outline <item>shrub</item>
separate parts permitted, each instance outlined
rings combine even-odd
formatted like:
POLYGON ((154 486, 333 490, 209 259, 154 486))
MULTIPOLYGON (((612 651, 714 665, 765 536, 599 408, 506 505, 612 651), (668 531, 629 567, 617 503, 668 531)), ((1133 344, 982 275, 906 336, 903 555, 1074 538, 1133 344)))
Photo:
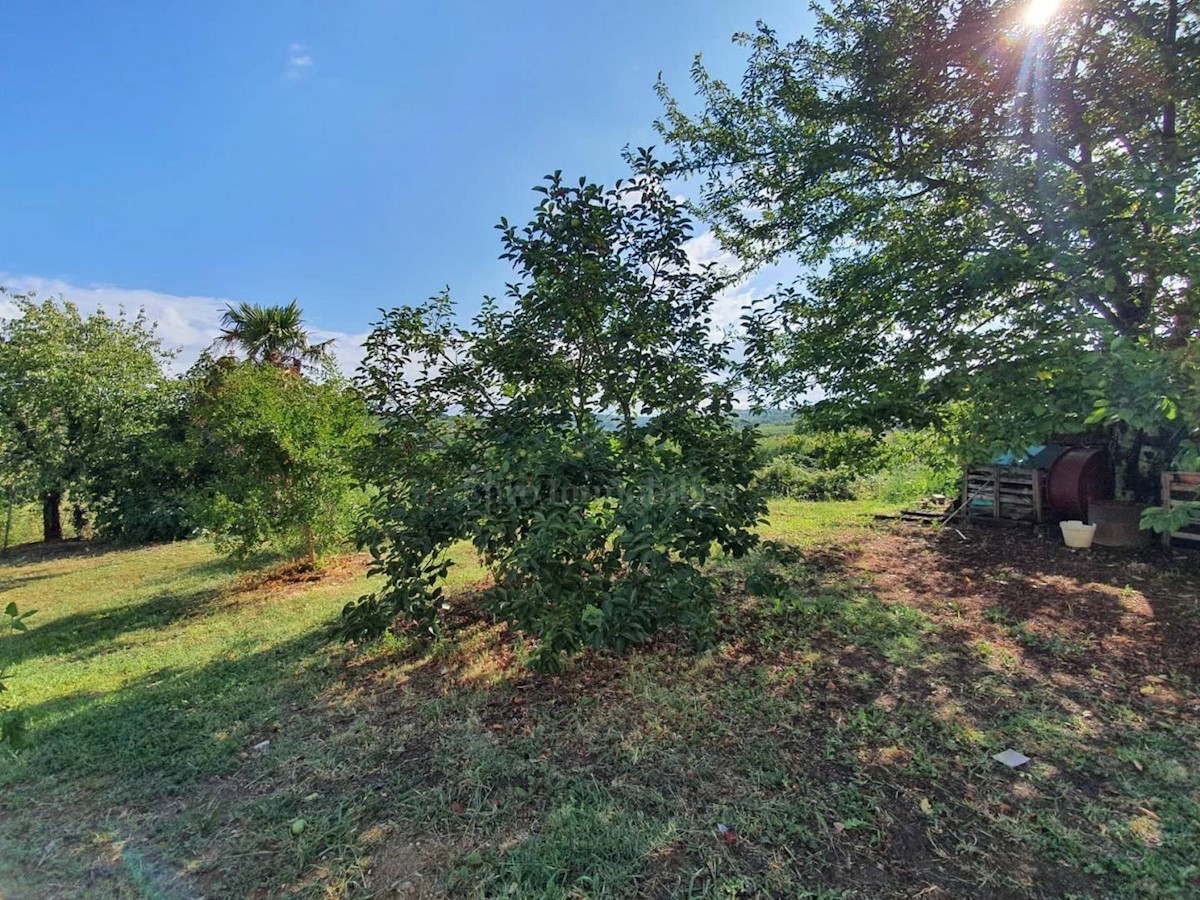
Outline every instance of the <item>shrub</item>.
POLYGON ((767 495, 808 500, 843 500, 868 498, 897 502, 931 494, 953 491, 958 475, 958 468, 949 438, 933 429, 893 431, 879 438, 863 428, 844 432, 810 431, 773 440, 765 453, 766 461, 756 472, 756 483, 767 495))
POLYGON ((902 502, 937 494, 952 494, 956 488, 957 473, 938 469, 920 464, 910 464, 896 468, 886 469, 855 480, 854 491, 859 498, 893 502, 902 502))
POLYGON ((197 522, 214 533, 218 549, 242 560, 266 547, 293 556, 304 556, 314 566, 317 554, 341 544, 350 534, 361 502, 350 464, 367 431, 367 420, 361 400, 337 380, 318 383, 268 363, 241 363, 213 370, 193 411, 192 442, 200 460, 212 467, 207 486, 193 498, 192 510, 197 522))
POLYGON ((856 491, 861 497, 893 502, 900 502, 934 494, 949 494, 955 491, 960 471, 949 437, 933 429, 928 428, 919 430, 899 430, 888 433, 878 444, 875 451, 875 469, 861 477, 856 484, 856 491))
POLYGON ((875 454, 878 438, 868 429, 850 429, 843 431, 805 430, 800 425, 796 433, 789 435, 774 435, 761 441, 760 463, 765 464, 779 457, 790 457, 804 467, 814 469, 837 469, 844 468, 861 473, 874 470, 877 466, 875 454))
POLYGON ((736 427, 732 388, 710 377, 727 366, 727 344, 711 337, 709 311, 723 283, 710 268, 694 269, 683 248, 691 226, 663 181, 666 168, 642 154, 635 179, 608 189, 580 180, 577 187, 551 175, 530 226, 519 230, 501 222, 505 255, 520 272, 505 312, 489 300, 470 327, 455 326, 449 296, 387 313, 370 337, 360 385, 382 428, 374 438, 367 475, 377 487, 363 533, 387 585, 343 610, 342 632, 353 639, 380 633, 399 615, 434 632, 445 626, 440 582, 453 564, 446 551, 458 540, 470 539, 493 573, 495 584, 484 600, 496 615, 537 640, 535 665, 556 669, 563 654, 588 645, 623 649, 673 624, 702 637, 711 621, 715 590, 700 568, 716 545, 737 556, 756 543, 751 529, 766 507, 751 486, 755 431, 736 427), (605 428, 605 414, 615 410, 615 427, 605 428))
POLYGON ((918 430, 898 430, 890 432, 878 443, 874 455, 879 470, 899 470, 914 466, 923 466, 938 472, 953 473, 958 470, 958 462, 949 436, 930 428, 918 430))
POLYGON ((153 397, 153 409, 147 413, 147 427, 128 432, 112 444, 108 453, 94 460, 86 487, 95 533, 103 538, 134 543, 182 539, 194 533, 196 527, 190 497, 205 490, 210 465, 188 445, 190 404, 195 399, 184 380, 159 387, 153 397))
POLYGON ((842 469, 860 473, 875 470, 878 466, 877 450, 879 438, 868 429, 848 429, 840 431, 802 431, 793 436, 787 452, 812 468, 829 470, 842 469))
POLYGON ((854 487, 855 474, 847 469, 817 469, 806 467, 791 456, 779 456, 757 472, 755 477, 757 487, 769 496, 784 497, 813 501, 851 500, 856 498, 854 487))

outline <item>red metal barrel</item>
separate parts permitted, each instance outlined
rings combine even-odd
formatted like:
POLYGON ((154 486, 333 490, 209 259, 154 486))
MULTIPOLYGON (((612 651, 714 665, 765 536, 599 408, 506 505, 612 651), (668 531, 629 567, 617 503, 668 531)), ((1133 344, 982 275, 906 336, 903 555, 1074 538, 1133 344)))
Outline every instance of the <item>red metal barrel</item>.
POLYGON ((1114 480, 1107 452, 1101 449, 1075 448, 1066 452, 1055 461, 1049 472, 1048 481, 1049 505, 1055 516, 1061 519, 1075 519, 1087 521, 1089 503, 1112 501, 1114 492, 1114 480))

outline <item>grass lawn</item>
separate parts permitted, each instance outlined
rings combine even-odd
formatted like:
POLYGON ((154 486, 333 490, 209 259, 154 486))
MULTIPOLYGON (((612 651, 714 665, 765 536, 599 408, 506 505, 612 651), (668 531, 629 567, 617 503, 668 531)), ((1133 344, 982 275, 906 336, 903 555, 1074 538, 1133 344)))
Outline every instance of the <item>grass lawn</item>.
POLYGON ((3 638, 0 652, 16 661, 9 699, 29 714, 28 746, 16 754, 0 751, 0 897, 610 897, 837 897, 1198 896, 1200 890, 1200 695, 1197 691, 1200 600, 1196 561, 1068 552, 1050 537, 980 530, 965 535, 872 525, 870 503, 776 503, 763 534, 775 543, 747 560, 712 563, 724 589, 716 643, 699 651, 670 635, 629 655, 586 654, 554 678, 527 671, 517 642, 478 608, 471 589, 482 573, 468 563, 455 571, 457 637, 428 648, 395 639, 353 649, 328 642, 325 629, 366 586, 360 559, 344 561, 318 581, 272 579, 237 573, 200 541, 128 550, 69 545, 49 554, 31 550, 0 566, 2 597, 38 611, 27 633, 3 638), (990 758, 1010 746, 1033 758, 1014 772, 990 758))

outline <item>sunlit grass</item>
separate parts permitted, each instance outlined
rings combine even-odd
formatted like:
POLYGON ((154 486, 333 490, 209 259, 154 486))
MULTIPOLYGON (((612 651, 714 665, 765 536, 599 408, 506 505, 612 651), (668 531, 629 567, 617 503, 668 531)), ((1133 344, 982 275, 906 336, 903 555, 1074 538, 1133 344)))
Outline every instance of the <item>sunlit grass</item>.
MULTIPOLYGON (((1047 877, 1080 895, 1187 896, 1200 785, 1188 760, 1198 728, 1092 692, 1024 678, 1007 650, 966 634, 951 639, 922 609, 878 599, 867 580, 836 567, 827 553, 866 538, 874 513, 895 511, 886 504, 775 502, 764 537, 792 547, 710 567, 722 586, 721 615, 705 647, 667 639, 624 656, 588 653, 554 680, 528 671, 519 641, 483 614, 460 635, 424 645, 404 636, 347 651, 327 635, 343 604, 371 588, 360 560, 317 583, 274 581, 236 571, 201 541, 127 550, 76 548, 0 564, 3 597, 38 611, 27 634, 4 639, 0 651, 16 659, 11 698, 29 715, 29 747, 0 759, 0 893, 14 897, 453 895, 555 897, 785 895, 799 882, 830 893, 919 892, 926 882, 905 880, 935 856, 943 890, 984 883, 1011 894, 1034 891, 1047 877), (1036 757, 1024 775, 998 770, 989 755, 1011 745, 1036 757), (735 830, 732 844, 717 834, 718 823, 735 830)), ((1069 651, 986 612, 982 623, 1050 661, 1069 651)), ((485 576, 469 546, 457 546, 451 588, 461 596, 485 576)))
POLYGON ((205 540, 136 549, 70 553, 22 565, 17 574, 0 570, 0 591, 23 610, 37 608, 29 634, 20 636, 13 685, 23 704, 36 704, 69 694, 99 696, 156 671, 194 671, 231 652, 256 652, 330 621, 345 602, 360 593, 363 584, 326 584, 275 598, 270 592, 249 592, 242 596, 228 594, 243 575, 219 557, 205 540))
POLYGON ((802 545, 828 537, 831 532, 865 527, 873 522, 875 515, 896 512, 898 504, 885 501, 846 501, 812 502, 790 499, 776 499, 771 502, 768 519, 758 530, 763 539, 802 545))

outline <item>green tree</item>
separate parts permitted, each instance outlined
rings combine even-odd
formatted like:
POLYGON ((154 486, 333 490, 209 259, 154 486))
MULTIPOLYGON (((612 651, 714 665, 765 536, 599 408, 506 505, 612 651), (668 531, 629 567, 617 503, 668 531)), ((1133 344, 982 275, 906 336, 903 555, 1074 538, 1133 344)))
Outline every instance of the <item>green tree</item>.
POLYGON ((190 442, 193 405, 198 401, 198 381, 191 376, 164 381, 148 399, 147 409, 138 429, 129 429, 107 444, 105 450, 88 465, 86 488, 95 533, 102 538, 132 542, 175 540, 189 536, 196 529, 191 513, 191 497, 204 490, 211 473, 212 462, 190 442))
MULTIPOLYGON (((700 178, 700 207, 725 243, 752 266, 793 256, 806 273, 747 316, 747 359, 767 391, 795 398, 819 388, 817 407, 832 422, 919 423, 966 403, 977 444, 1012 444, 1083 424, 1102 395, 1116 338, 1163 355, 1200 340, 1200 122, 1200 8, 1194 0, 1065 0, 1048 21, 1037 21, 1022 4, 985 0, 929 4, 912 0, 840 0, 818 9, 814 35, 786 43, 766 26, 737 38, 751 53, 739 87, 712 78, 697 60, 693 78, 704 108, 693 116, 660 84, 667 111, 660 128, 678 151, 679 172, 700 178)), ((1137 435, 1166 461, 1177 453, 1178 422, 1137 435)))
POLYGON ((358 510, 351 458, 365 436, 368 423, 361 400, 336 378, 317 383, 275 365, 248 362, 211 369, 201 383, 199 396, 191 408, 193 453, 209 468, 203 484, 192 496, 192 517, 215 534, 218 549, 242 560, 265 547, 304 558, 315 567, 319 553, 335 547, 348 536, 358 510))
POLYGON ((150 426, 154 396, 164 377, 162 367, 167 356, 143 312, 130 319, 122 312, 115 319, 101 310, 85 317, 73 303, 58 298, 38 302, 30 293, 9 296, 18 314, 0 324, 0 425, 9 473, 34 492, 42 505, 44 538, 49 541, 62 539, 61 503, 67 492, 73 492, 78 525, 92 468, 111 453, 114 446, 150 426))
POLYGON ((329 352, 333 339, 314 344, 303 323, 303 313, 295 299, 286 305, 267 306, 245 303, 228 306, 223 315, 220 341, 241 351, 250 361, 261 362, 292 369, 298 373, 304 365, 327 365, 330 359, 329 352))
POLYGON ((732 414, 732 387, 720 377, 727 364, 727 342, 714 336, 710 310, 722 283, 712 270, 690 268, 683 246, 692 226, 662 180, 666 169, 644 153, 635 159, 635 177, 608 189, 581 179, 576 186, 556 174, 535 190, 544 195, 529 225, 520 229, 501 220, 504 255, 519 273, 503 304, 489 298, 470 326, 457 326, 448 294, 419 307, 390 310, 368 339, 361 387, 379 423, 366 476, 378 488, 364 529, 377 569, 388 578, 382 590, 346 607, 342 624, 348 637, 378 634, 399 615, 436 630, 442 614, 440 583, 452 565, 446 551, 459 539, 470 539, 495 576, 486 599, 496 614, 539 641, 536 660, 552 669, 564 653, 589 644, 625 648, 670 623, 704 631, 715 592, 698 568, 716 544, 737 555, 755 543, 751 529, 766 507, 751 487, 754 431, 737 429, 732 414), (615 429, 603 427, 608 412, 616 419, 615 429))

